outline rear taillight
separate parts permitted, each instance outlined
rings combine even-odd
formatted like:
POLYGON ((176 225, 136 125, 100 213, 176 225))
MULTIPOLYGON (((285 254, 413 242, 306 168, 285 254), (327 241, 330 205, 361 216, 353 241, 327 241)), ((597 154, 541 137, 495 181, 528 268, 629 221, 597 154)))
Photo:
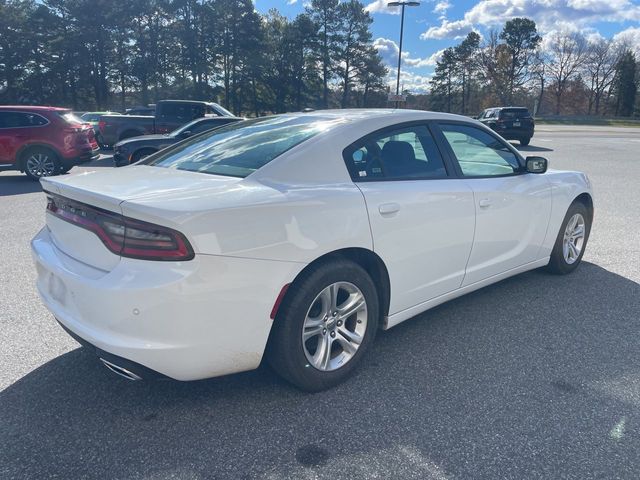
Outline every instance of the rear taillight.
POLYGON ((186 261, 194 258, 194 252, 187 239, 181 233, 166 227, 128 218, 121 215, 94 207, 47 192, 47 209, 49 213, 63 220, 95 233, 111 252, 126 257, 147 260, 170 261, 186 261))

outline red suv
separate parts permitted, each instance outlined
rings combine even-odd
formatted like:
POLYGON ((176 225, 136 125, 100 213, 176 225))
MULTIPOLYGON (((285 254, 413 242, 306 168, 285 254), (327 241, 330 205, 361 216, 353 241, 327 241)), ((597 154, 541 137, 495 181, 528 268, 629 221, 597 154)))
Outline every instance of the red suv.
POLYGON ((78 118, 68 109, 49 107, 19 106, 0 106, 0 170, 18 170, 24 172, 33 179, 65 173, 75 165, 99 158, 98 146, 94 136, 93 128, 78 118))

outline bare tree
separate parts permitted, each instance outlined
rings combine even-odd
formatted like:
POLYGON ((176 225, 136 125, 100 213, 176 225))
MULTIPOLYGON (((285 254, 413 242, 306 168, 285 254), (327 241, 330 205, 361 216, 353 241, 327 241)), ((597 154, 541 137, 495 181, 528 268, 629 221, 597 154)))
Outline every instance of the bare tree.
POLYGON ((588 44, 583 35, 573 32, 556 32, 551 39, 550 53, 551 59, 546 68, 548 72, 551 83, 550 88, 553 92, 555 97, 555 114, 560 115, 562 97, 568 84, 583 66, 586 60, 588 51, 588 44))
POLYGON ((589 116, 593 112, 597 116, 600 112, 600 104, 605 94, 611 86, 614 79, 615 69, 617 63, 620 56, 620 50, 610 39, 600 39, 589 44, 585 62, 585 70, 590 86, 588 110, 589 116))
POLYGON ((543 102, 546 84, 546 80, 548 72, 547 66, 550 60, 549 53, 539 47, 536 51, 531 64, 530 70, 533 86, 533 88, 538 90, 534 115, 541 115, 542 113, 543 102))

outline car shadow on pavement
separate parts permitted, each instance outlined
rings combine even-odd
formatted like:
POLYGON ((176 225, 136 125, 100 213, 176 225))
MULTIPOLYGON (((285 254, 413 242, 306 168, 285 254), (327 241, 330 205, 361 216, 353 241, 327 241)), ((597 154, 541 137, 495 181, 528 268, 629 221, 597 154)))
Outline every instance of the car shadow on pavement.
POLYGON ((42 191, 42 189, 39 182, 32 180, 24 174, 11 172, 9 173, 0 174, 0 197, 33 193, 42 191))
POLYGON ((303 394, 279 379, 267 366, 251 372, 198 382, 154 381, 130 382, 107 372, 87 349, 78 349, 57 357, 21 378, 0 394, 0 476, 7 478, 404 478, 633 478, 640 467, 640 341, 640 284, 586 262, 571 276, 559 277, 536 271, 512 278, 441 306, 379 335, 359 374, 331 391, 303 394))

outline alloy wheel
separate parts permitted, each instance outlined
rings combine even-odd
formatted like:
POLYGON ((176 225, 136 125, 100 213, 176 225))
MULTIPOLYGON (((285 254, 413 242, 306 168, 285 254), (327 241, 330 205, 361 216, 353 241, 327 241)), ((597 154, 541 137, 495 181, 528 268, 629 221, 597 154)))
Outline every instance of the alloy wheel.
POLYGON ((26 168, 31 175, 38 178, 49 176, 55 174, 56 166, 54 159, 48 153, 35 153, 29 157, 26 162, 26 168))
POLYGON ((351 360, 358 350, 364 338, 367 326, 367 305, 366 300, 361 290, 353 284, 348 282, 336 282, 323 289, 316 297, 309 308, 303 325, 302 334, 303 347, 306 358, 313 367, 321 371, 330 371, 338 369, 351 360))
POLYGON ((566 226, 563 238, 563 253, 564 259, 567 264, 574 264, 578 259, 582 251, 586 234, 585 221, 583 217, 580 213, 576 213, 571 217, 566 226))

